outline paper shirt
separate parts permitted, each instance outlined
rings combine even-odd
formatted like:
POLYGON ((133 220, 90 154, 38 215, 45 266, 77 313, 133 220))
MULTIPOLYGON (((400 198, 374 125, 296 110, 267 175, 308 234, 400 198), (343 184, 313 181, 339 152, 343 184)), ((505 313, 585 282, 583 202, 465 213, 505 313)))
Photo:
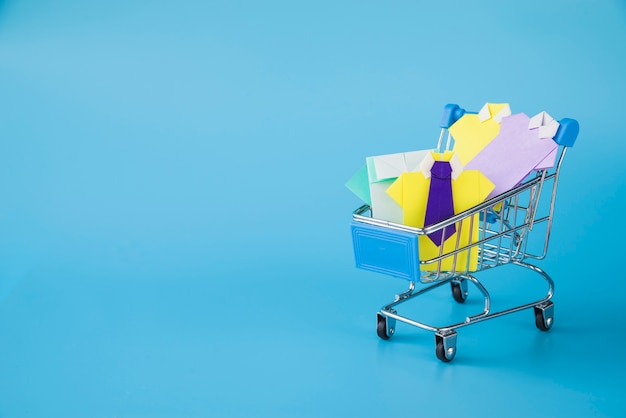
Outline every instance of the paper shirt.
POLYGON ((396 223, 403 223, 403 210, 385 191, 402 173, 420 170, 420 164, 424 158, 430 151, 426 150, 416 151, 383 155, 366 158, 366 164, 345 185, 371 207, 374 218, 396 223))
POLYGON ((358 197, 367 204, 371 206, 371 198, 368 179, 367 166, 363 165, 348 181, 345 185, 351 191, 358 197))
POLYGON ((500 130, 500 122, 502 118, 512 114, 508 104, 498 104, 486 103, 478 114, 465 113, 462 117, 449 127, 449 132, 455 140, 454 151, 461 162, 464 166, 490 142, 497 136, 500 130))
POLYGON ((524 112, 502 118, 499 134, 477 155, 464 167, 468 170, 479 170, 496 185, 487 198, 493 197, 514 187, 526 178, 533 170, 552 167, 555 162, 558 144, 551 139, 555 135, 559 123, 546 116, 552 121, 543 126, 549 128, 549 131, 543 130, 541 125, 530 123, 531 119, 524 112))
MULTIPOLYGON (((387 190, 388 195, 403 209, 403 224, 423 229, 430 182, 423 171, 402 173, 397 179, 387 190)), ((452 186, 454 209, 455 215, 482 203, 495 186, 487 177, 477 170, 462 170, 459 174, 453 177, 452 186)), ((456 224, 456 232, 443 242, 443 254, 454 251, 458 240, 460 248, 478 240, 479 218, 477 214, 471 217, 466 218, 456 224)), ((461 252, 456 255, 456 271, 473 271, 477 269, 478 257, 478 249, 476 245, 469 250, 461 252)), ((435 244, 425 234, 418 237, 420 260, 425 261, 438 257, 440 253, 440 247, 435 244)), ((441 271, 453 271, 454 256, 450 256, 441 260, 441 271)), ((449 151, 442 154, 434 153, 430 154, 434 160, 443 161, 450 161, 455 153, 449 151)), ((425 271, 438 271, 439 261, 428 264, 422 264, 421 269, 425 271)))

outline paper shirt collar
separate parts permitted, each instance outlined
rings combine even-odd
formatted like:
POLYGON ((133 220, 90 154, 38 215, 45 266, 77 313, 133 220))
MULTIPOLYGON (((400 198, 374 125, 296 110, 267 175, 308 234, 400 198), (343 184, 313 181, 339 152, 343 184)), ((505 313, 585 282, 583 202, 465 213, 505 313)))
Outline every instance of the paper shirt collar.
POLYGON ((557 132, 560 125, 557 121, 552 118, 547 112, 543 111, 532 117, 529 121, 528 129, 538 129, 538 135, 540 139, 550 138, 554 138, 557 132))
POLYGON ((431 178, 431 170, 435 162, 436 161, 446 161, 450 163, 452 170, 451 178, 454 180, 460 175, 463 170, 463 166, 460 160, 456 154, 451 152, 446 152, 442 154, 436 154, 443 157, 436 160, 432 151, 425 156, 420 165, 420 169, 423 175, 427 178, 431 178))
POLYGON ((492 118, 495 122, 500 123, 502 119, 507 116, 511 115, 511 110, 509 104, 506 103, 502 104, 498 104, 486 103, 481 109, 478 113, 480 122, 484 122, 492 118))

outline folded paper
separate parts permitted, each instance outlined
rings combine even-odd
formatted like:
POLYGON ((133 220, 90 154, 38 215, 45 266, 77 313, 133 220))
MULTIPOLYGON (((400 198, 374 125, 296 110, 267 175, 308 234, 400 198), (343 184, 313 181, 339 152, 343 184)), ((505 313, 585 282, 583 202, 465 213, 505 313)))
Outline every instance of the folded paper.
POLYGON ((496 137, 500 129, 500 123, 504 117, 511 115, 510 105, 506 103, 500 104, 486 103, 478 114, 466 113, 453 124, 449 128, 449 132, 455 140, 454 151, 463 165, 467 164, 476 155, 491 141, 496 137))
POLYGON ((369 205, 371 205, 371 198, 368 177, 367 166, 363 165, 353 176, 345 185, 350 190, 358 197, 363 201, 369 205))
MULTIPOLYGON (((388 195, 403 209, 403 223, 409 226, 424 228, 431 181, 431 177, 421 171, 402 173, 397 179, 387 190, 388 195)), ((458 214, 475 206, 484 201, 494 187, 493 183, 478 170, 461 170, 461 165, 455 162, 457 158, 454 152, 448 151, 442 154, 432 152, 425 158, 429 160, 449 162, 453 170, 451 182, 454 214, 458 214)), ((455 232, 443 239, 443 254, 451 252, 458 248, 463 247, 478 240, 478 233, 479 219, 477 214, 455 223, 455 232)), ((421 265, 421 269, 425 271, 449 271, 453 270, 462 271, 468 270, 473 271, 477 269, 478 255, 478 248, 475 246, 470 249, 442 259, 441 266, 436 262, 421 265)), ((428 261, 440 256, 441 247, 433 242, 428 236, 419 235, 419 252, 421 261, 428 261)))
MULTIPOLYGON (((429 188, 424 225, 429 226, 436 224, 454 215, 454 208, 452 188, 452 180, 456 179, 462 170, 462 167, 457 157, 453 154, 449 161, 435 161, 432 153, 429 153, 420 165, 421 170, 425 177, 431 179, 429 188)), ((435 245, 440 245, 443 240, 448 238, 457 231, 454 224, 441 229, 427 235, 435 245)))
POLYGON ((547 169, 553 167, 554 167, 558 151, 558 147, 557 147, 540 162, 534 167, 534 170, 538 170, 547 169))
POLYGON ((486 121, 492 118, 495 122, 500 123, 503 117, 511 115, 511 110, 509 104, 490 104, 488 103, 483 106, 479 112, 479 119, 481 123, 486 121))
POLYGON ((551 116, 544 111, 536 115, 529 120, 528 129, 538 129, 538 137, 542 139, 549 138, 553 138, 556 134, 559 127, 559 123, 552 118, 551 116))
MULTIPOLYGON (((431 169, 430 183, 427 202, 424 225, 429 226, 434 225, 451 217, 454 215, 454 208, 452 188, 452 168, 449 162, 440 161, 436 161, 433 165, 431 169)), ((443 230, 440 229, 428 235, 428 236, 436 245, 440 245, 444 239, 449 237, 457 231, 454 225, 446 226, 443 230)))
POLYGON ((366 158, 366 163, 345 185, 362 200, 372 208, 372 217, 396 223, 402 223, 403 217, 402 209, 386 192, 387 188, 403 173, 421 170, 420 164, 429 152, 428 150, 416 151, 375 156, 366 158))
POLYGON ((487 198, 493 197, 514 187, 524 180, 533 170, 552 167, 554 165, 558 146, 552 139, 558 129, 558 123, 545 113, 545 111, 530 119, 524 112, 505 117, 501 121, 499 134, 487 145, 464 167, 468 170, 479 170, 493 182, 495 186, 487 198))

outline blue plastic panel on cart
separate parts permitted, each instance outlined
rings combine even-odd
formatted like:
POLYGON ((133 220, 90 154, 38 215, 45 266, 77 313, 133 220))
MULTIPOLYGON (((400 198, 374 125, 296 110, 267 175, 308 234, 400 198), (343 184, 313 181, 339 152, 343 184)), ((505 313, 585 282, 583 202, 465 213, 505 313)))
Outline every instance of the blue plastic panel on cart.
POLYGON ((420 267, 418 255, 418 237, 414 234, 402 231, 393 230, 359 222, 353 221, 351 225, 356 267, 359 268, 413 281, 418 281, 420 277, 420 267))

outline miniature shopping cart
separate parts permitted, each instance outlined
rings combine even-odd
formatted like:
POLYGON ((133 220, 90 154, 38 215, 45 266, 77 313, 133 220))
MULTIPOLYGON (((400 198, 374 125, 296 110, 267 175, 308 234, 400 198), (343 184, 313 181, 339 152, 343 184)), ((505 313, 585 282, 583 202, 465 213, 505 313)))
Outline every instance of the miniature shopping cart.
MULTIPOLYGON (((470 209, 430 226, 419 228, 377 219, 367 204, 354 211, 351 225, 356 265, 360 268, 408 280, 409 288, 377 312, 377 335, 385 341, 394 335, 397 321, 434 332, 437 358, 446 363, 456 356, 457 329, 465 326, 526 309, 534 309, 536 327, 545 332, 553 326, 554 306, 552 301, 554 282, 546 272, 529 262, 546 257, 553 217, 559 173, 567 148, 573 145, 579 130, 577 120, 562 119, 554 139, 559 146, 554 168, 540 170, 521 184, 470 209), (442 326, 430 325, 399 314, 396 309, 400 305, 449 283, 454 301, 462 303, 467 299, 469 281, 484 295, 484 307, 482 311, 458 323, 442 326), (492 313, 490 293, 474 274, 503 265, 514 265, 534 272, 547 283, 547 292, 544 298, 492 313), (457 238, 451 250, 448 243, 444 249, 444 238, 439 247, 439 256, 424 260, 419 257, 418 237, 445 229, 454 224, 459 238, 463 228, 478 229, 477 234, 468 234, 470 241, 462 242, 457 238), (472 251, 476 256, 474 264, 470 262, 472 251), (452 263, 444 264, 445 260, 453 259, 452 263), (417 282, 421 284, 420 288, 415 287, 417 282)), ((466 112, 457 105, 445 105, 438 148, 448 133, 448 147, 451 141, 447 129, 466 112)))

